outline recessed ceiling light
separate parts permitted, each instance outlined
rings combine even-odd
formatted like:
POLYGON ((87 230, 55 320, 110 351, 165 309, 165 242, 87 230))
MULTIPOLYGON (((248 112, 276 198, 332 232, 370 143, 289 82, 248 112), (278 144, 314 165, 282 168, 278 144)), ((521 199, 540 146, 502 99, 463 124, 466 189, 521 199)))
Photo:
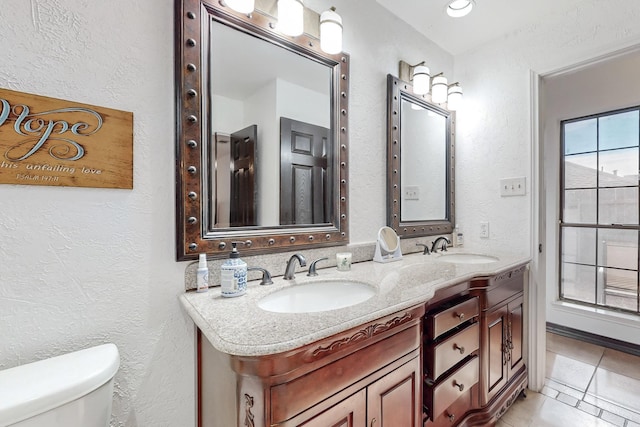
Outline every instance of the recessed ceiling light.
POLYGON ((475 0, 453 0, 448 3, 447 9, 447 14, 452 17, 461 17, 465 16, 470 13, 473 8, 475 4, 475 0))

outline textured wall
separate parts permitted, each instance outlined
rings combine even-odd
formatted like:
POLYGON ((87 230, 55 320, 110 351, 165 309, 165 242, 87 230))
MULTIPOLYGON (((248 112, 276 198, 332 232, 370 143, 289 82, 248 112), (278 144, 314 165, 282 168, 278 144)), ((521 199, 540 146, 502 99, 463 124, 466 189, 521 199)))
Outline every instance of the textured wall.
POLYGON ((317 11, 324 11, 334 4, 343 18, 344 28, 344 48, 351 56, 351 65, 349 131, 350 146, 349 157, 350 165, 349 212, 351 243, 371 242, 375 240, 379 228, 386 224, 386 74, 398 75, 398 64, 401 59, 411 64, 426 60, 433 73, 441 71, 451 76, 453 71, 453 58, 432 42, 419 34, 405 23, 392 16, 374 0, 352 0, 339 2, 323 0, 307 0, 304 4, 317 11))
POLYGON ((499 248, 527 253, 531 245, 531 165, 532 161, 530 71, 545 73, 583 61, 640 42, 640 3, 636 0, 588 0, 581 3, 577 9, 563 14, 550 13, 545 20, 513 33, 502 39, 490 43, 475 51, 455 57, 455 75, 463 84, 465 103, 458 113, 457 133, 456 192, 458 222, 465 234, 465 245, 477 249, 491 250, 499 248), (523 197, 500 197, 499 179, 524 175, 527 179, 527 195, 523 197), (491 239, 480 239, 479 221, 490 221, 491 239))
POLYGON ((105 342, 114 342, 121 351, 121 367, 116 378, 113 426, 191 426, 194 422, 193 327, 178 304, 178 296, 183 290, 184 264, 175 262, 173 169, 174 165, 173 70, 173 4, 171 0, 126 1, 50 0, 4 0, 0 9, 0 87, 134 112, 134 190, 126 190, 0 185, 0 369, 105 342))
MULTIPOLYGON (((174 220, 173 0, 29 0, 4 0, 0 9, 0 87, 134 112, 134 190, 121 190, 1 185, 0 195, 0 369, 105 342, 115 342, 121 351, 122 366, 117 375, 113 425, 131 427, 166 426, 175 427, 194 426, 194 352, 192 323, 181 310, 177 297, 184 290, 184 263, 175 263, 174 220)), ((368 0, 351 0, 337 5, 345 23, 345 50, 351 54, 350 147, 350 216, 352 242, 371 242, 385 221, 386 109, 386 73, 396 74, 400 58, 412 63, 428 60, 433 70, 453 71, 452 57, 368 0)), ((305 4, 320 12, 332 5, 330 1, 310 0, 305 4)))

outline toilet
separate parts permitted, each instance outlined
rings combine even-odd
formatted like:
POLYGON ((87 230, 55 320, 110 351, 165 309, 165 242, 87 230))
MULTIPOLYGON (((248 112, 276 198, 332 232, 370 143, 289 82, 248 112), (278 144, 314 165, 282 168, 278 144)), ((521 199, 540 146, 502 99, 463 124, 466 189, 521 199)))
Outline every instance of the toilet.
POLYGON ((0 371, 0 427, 108 427, 111 414, 113 390, 113 379, 119 367, 119 353, 115 344, 105 344, 94 347, 31 363, 0 371))

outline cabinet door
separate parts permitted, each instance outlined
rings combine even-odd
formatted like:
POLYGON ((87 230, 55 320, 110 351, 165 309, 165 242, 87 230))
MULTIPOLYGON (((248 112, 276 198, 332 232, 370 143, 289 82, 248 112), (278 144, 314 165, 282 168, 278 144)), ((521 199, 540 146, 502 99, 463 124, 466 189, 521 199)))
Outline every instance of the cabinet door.
POLYGON ((486 348, 485 352, 483 389, 481 405, 485 405, 507 384, 507 357, 506 353, 507 343, 506 335, 507 329, 507 318, 508 311, 505 305, 486 315, 485 322, 485 342, 486 348))
POLYGON ((366 390, 363 389, 338 403, 325 411, 317 415, 312 418, 297 424, 295 426, 306 427, 361 427, 365 425, 366 419, 366 390))
POLYGON ((508 378, 510 378, 518 372, 524 366, 523 351, 523 295, 508 303, 508 322, 507 326, 508 340, 508 345, 510 352, 508 356, 508 378))
POLYGON ((416 357, 402 366, 373 383, 367 389, 367 403, 368 409, 366 426, 377 427, 417 427, 421 425, 422 421, 421 401, 420 358, 416 357))

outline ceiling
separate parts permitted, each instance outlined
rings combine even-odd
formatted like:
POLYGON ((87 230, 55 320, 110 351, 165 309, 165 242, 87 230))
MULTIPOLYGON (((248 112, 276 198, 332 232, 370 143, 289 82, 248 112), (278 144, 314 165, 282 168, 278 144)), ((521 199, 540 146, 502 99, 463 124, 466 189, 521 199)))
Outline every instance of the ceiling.
POLYGON ((451 18, 446 13, 447 0, 376 0, 379 4, 410 25, 451 54, 455 55, 472 50, 488 42, 502 37, 517 30, 543 20, 547 15, 565 12, 576 7, 585 0, 476 0, 476 5, 470 14, 461 18, 451 18))

